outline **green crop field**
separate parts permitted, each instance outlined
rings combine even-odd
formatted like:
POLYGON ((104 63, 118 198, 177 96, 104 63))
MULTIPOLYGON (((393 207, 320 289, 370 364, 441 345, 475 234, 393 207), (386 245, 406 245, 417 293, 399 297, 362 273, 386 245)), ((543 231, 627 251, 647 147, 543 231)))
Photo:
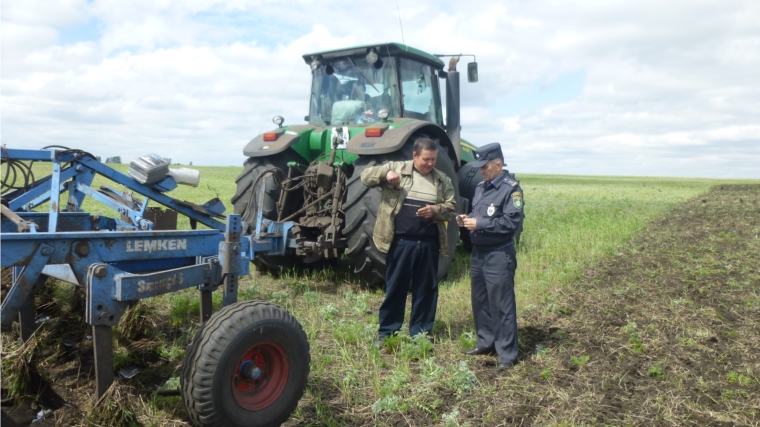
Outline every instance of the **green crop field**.
MULTIPOLYGON (((392 339, 387 352, 373 348, 382 291, 362 288, 345 258, 334 268, 309 271, 283 271, 278 277, 255 273, 241 280, 240 299, 266 299, 289 309, 303 325, 311 346, 311 372, 306 392, 287 425, 442 425, 446 426, 524 424, 549 425, 586 425, 598 423, 593 405, 600 405, 610 384, 624 382, 625 368, 613 367, 601 373, 598 366, 609 366, 589 348, 606 343, 578 339, 571 333, 573 316, 582 325, 590 318, 615 313, 612 301, 654 285, 673 287, 676 282, 658 283, 658 262, 634 264, 642 254, 661 250, 662 263, 686 250, 697 264, 709 263, 694 249, 679 249, 677 235, 672 217, 678 214, 690 221, 716 214, 708 209, 730 209, 735 220, 724 239, 739 239, 734 247, 743 249, 731 261, 739 273, 729 278, 715 277, 714 287, 732 281, 742 293, 751 320, 726 332, 714 332, 709 325, 678 325, 675 341, 694 344, 683 348, 704 351, 700 337, 737 336, 746 340, 759 338, 747 325, 757 325, 760 302, 760 273, 748 263, 760 254, 757 181, 694 179, 539 175, 518 174, 525 194, 525 228, 518 250, 517 293, 522 362, 505 377, 493 377, 493 359, 486 357, 463 358, 458 351, 474 344, 469 285, 469 254, 460 247, 449 275, 441 284, 434 342, 402 334, 392 339), (633 266, 614 280, 601 272, 621 258, 633 266), (609 292, 610 301, 593 307, 576 299, 588 294, 591 300, 609 292), (734 189, 743 201, 735 206, 716 186, 734 189), (595 289, 602 282, 610 286, 595 289)), ((139 365, 141 373, 130 379, 120 379, 108 395, 112 405, 91 412, 93 380, 86 356, 68 357, 58 344, 62 332, 78 336, 81 355, 88 348, 87 329, 69 306, 81 298, 68 284, 56 283, 37 298, 52 320, 42 323, 34 345, 44 356, 36 360, 36 368, 55 383, 55 390, 75 407, 56 410, 57 423, 72 424, 190 425, 179 397, 154 395, 155 387, 176 388, 179 369, 188 340, 198 328, 199 302, 197 291, 190 290, 143 301, 123 319, 116 334, 116 370, 128 365, 139 365)), ((754 355, 714 380, 706 375, 693 378, 677 367, 677 360, 654 353, 667 340, 656 333, 667 327, 637 317, 637 309, 628 307, 623 325, 612 330, 624 337, 611 360, 621 363, 652 359, 635 369, 656 385, 637 385, 648 397, 634 407, 620 406, 600 424, 699 424, 701 419, 757 425, 758 401, 741 397, 760 390, 760 368, 754 355), (684 378, 693 379, 695 391, 703 388, 717 406, 691 394, 684 378), (712 380, 726 383, 714 396, 712 380)), ((194 167, 202 172, 199 188, 181 187, 168 195, 199 204, 218 196, 230 208, 240 167, 194 167)), ((3 334, 3 386, 16 401, 29 390, 23 376, 26 347, 19 347, 16 335, 3 334)), ((661 299, 668 310, 704 309, 690 293, 661 299)), ((682 277, 685 283, 701 274, 693 263, 682 277)), ((87 211, 109 214, 88 201, 82 208, 87 211)), ((750 347, 736 343, 734 355, 750 347)), ((187 220, 180 220, 180 228, 190 228, 187 220)), ((215 296, 215 307, 220 307, 220 295, 215 296)))

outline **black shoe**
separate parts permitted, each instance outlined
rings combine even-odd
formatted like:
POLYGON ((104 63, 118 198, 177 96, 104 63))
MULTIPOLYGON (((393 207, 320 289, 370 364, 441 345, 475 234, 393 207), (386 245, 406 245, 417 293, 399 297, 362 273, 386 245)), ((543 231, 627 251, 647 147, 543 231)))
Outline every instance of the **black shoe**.
POLYGON ((462 353, 468 355, 492 355, 496 353, 493 349, 485 348, 480 348, 476 347, 468 350, 461 350, 462 353))
POLYGON ((512 368, 515 365, 512 363, 499 363, 495 370, 495 373, 498 374, 502 373, 512 368))
POLYGON ((378 349, 383 349, 385 346, 385 337, 380 337, 374 341, 373 346, 374 347, 378 349))

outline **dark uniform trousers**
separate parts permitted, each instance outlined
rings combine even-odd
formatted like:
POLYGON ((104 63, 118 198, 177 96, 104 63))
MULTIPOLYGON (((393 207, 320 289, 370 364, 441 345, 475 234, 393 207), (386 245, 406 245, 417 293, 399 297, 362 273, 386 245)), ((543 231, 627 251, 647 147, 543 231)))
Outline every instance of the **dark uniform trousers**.
POLYGON ((437 276, 440 245, 438 239, 417 239, 394 238, 386 257, 387 272, 386 277, 386 295, 379 311, 379 337, 387 337, 401 329, 404 319, 404 313, 407 296, 411 285, 412 297, 412 304, 410 320, 410 335, 414 336, 420 333, 428 333, 432 330, 435 318, 438 296, 437 276))
POLYGON ((477 334, 476 348, 492 348, 498 353, 499 363, 513 363, 517 360, 518 350, 516 307, 514 288, 514 281, 517 264, 515 248, 513 242, 499 248, 484 250, 474 246, 471 261, 471 285, 472 303, 475 327, 477 334))

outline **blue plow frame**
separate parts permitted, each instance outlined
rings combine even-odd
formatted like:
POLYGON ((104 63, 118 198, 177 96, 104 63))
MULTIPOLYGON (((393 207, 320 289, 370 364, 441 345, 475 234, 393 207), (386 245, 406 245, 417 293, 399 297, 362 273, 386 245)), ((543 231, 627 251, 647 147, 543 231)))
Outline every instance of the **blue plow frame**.
POLYGON ((293 222, 277 223, 264 219, 261 212, 257 212, 254 235, 244 235, 243 230, 248 228, 237 214, 227 215, 224 223, 216 219, 224 216, 197 205, 175 200, 161 193, 176 186, 170 177, 152 186, 144 185, 80 152, 45 150, 23 150, 5 149, 2 153, 3 160, 50 161, 53 165, 53 174, 22 189, 4 193, 0 239, 2 250, 0 260, 3 268, 13 267, 13 283, 1 305, 0 320, 4 332, 18 319, 22 339, 28 341, 35 329, 34 295, 44 287, 49 276, 84 287, 86 295, 85 320, 93 329, 97 397, 104 393, 114 380, 112 331, 129 305, 139 300, 195 287, 200 293, 201 321, 205 322, 212 315, 212 292, 222 286, 224 307, 237 301, 239 275, 250 274, 250 263, 257 254, 284 255, 287 248, 297 245, 288 235, 293 222), (150 199, 211 228, 207 230, 154 230, 151 222, 142 217, 150 199), (89 187, 97 173, 146 197, 140 206, 130 206, 89 187), (78 211, 86 195, 92 197, 117 211, 121 218, 128 217, 131 222, 78 211), (51 202, 46 213, 31 210, 45 202, 51 202), (58 202, 64 192, 70 193, 62 211, 58 202))

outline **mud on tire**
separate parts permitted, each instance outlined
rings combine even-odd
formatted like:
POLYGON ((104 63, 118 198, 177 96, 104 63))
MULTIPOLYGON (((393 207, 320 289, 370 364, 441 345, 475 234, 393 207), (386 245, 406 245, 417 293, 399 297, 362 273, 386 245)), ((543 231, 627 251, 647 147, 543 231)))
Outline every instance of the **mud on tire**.
POLYGON ((211 317, 194 336, 188 347, 183 361, 180 379, 182 398, 191 420, 197 426, 244 426, 259 427, 278 426, 290 416, 304 392, 309 371, 310 356, 307 338, 299 322, 283 308, 263 301, 244 301, 225 307, 211 317), (254 365, 259 375, 255 380, 246 375, 254 365))

